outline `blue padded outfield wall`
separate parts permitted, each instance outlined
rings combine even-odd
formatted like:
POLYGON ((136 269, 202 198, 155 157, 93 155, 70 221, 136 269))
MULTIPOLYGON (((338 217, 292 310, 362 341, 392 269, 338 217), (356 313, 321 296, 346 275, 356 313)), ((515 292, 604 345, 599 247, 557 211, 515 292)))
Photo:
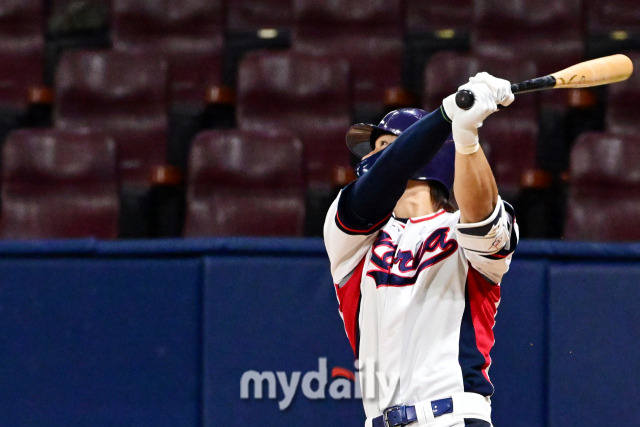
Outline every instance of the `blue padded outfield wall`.
MULTIPOLYGON (((145 241, 96 241, 92 240, 0 242, 0 426, 362 426, 364 416, 352 377, 357 371, 340 319, 324 247, 320 239, 181 239, 145 241)), ((496 341, 490 374, 497 390, 493 400, 495 426, 640 426, 640 244, 601 244, 523 241, 502 286, 502 300, 495 329, 496 341)))

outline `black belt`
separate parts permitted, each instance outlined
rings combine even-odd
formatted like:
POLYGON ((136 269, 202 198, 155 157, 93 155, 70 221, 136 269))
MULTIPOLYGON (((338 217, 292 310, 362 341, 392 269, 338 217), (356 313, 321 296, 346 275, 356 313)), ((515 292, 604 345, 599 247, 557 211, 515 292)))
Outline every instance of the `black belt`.
MULTIPOLYGON (((398 405, 387 408, 383 411, 383 415, 377 417, 372 420, 372 427, 402 427, 418 420, 416 412, 415 406, 403 405, 398 405)), ((444 414, 453 412, 453 402, 452 398, 446 398, 437 400, 431 401, 431 406, 434 418, 444 414)))

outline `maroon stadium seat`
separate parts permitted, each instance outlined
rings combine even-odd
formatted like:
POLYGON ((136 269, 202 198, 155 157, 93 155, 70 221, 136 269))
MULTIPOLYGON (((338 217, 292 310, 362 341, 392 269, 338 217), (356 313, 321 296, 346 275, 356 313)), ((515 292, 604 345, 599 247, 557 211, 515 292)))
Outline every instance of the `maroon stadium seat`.
POLYGON ((334 167, 349 164, 349 153, 344 140, 347 128, 351 125, 350 92, 350 72, 348 63, 343 60, 291 51, 256 51, 248 54, 240 64, 238 80, 237 114, 239 128, 247 130, 267 130, 273 127, 291 129, 303 142, 310 187, 329 189, 334 167))
POLYGON ((4 0, 0 9, 0 60, 2 64, 0 68, 0 106, 18 109, 25 109, 28 103, 29 87, 42 85, 43 81, 44 55, 44 24, 43 20, 44 12, 41 0, 4 0))
POLYGON ((221 85, 225 26, 224 0, 203 1, 199 0, 146 0, 142 2, 135 0, 113 0, 112 9, 112 32, 114 49, 140 53, 153 53, 165 55, 169 64, 170 99, 172 103, 204 105, 206 89, 211 85, 221 85))
POLYGON ((383 106, 385 89, 401 85, 401 60, 403 48, 404 18, 401 0, 352 0, 340 2, 327 0, 294 0, 294 25, 292 37, 292 47, 301 52, 336 55, 347 59, 353 68, 354 104, 368 107, 383 106))
POLYGON ((628 80, 621 82, 606 86, 605 117, 605 125, 607 130, 616 133, 625 133, 638 134, 640 131, 640 76, 640 51, 626 52, 634 65, 634 72, 628 80))
POLYGON ((116 155, 115 142, 107 136, 52 129, 22 129, 10 134, 3 148, 2 157, 2 214, 0 233, 4 239, 86 237, 117 238, 119 209, 116 155))
POLYGON ((187 208, 184 235, 189 237, 200 236, 299 236, 303 234, 305 214, 305 183, 302 142, 288 131, 271 131, 257 132, 234 130, 209 130, 199 133, 193 142, 190 155, 190 166, 187 185, 187 208))
POLYGON ((54 114, 55 127, 67 130, 103 131, 113 136, 117 143, 121 178, 127 184, 146 185, 153 167, 166 163, 167 128, 166 63, 161 58, 149 56, 110 51, 89 52, 76 51, 65 53, 61 59, 56 77, 55 88, 56 94, 54 114))
POLYGON ((583 133, 575 143, 571 153, 569 193, 564 234, 564 238, 572 240, 623 241, 640 240, 640 224, 632 219, 640 216, 640 167, 640 135, 622 135, 600 132, 583 133))

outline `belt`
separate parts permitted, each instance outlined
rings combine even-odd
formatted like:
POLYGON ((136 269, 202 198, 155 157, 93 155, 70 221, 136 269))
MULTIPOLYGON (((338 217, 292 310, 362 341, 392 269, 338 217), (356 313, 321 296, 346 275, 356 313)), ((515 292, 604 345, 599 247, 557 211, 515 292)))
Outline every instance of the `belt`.
MULTIPOLYGON (((383 411, 383 415, 373 418, 372 423, 372 427, 402 427, 418 420, 415 406, 403 405, 398 405, 396 406, 391 406, 383 411)), ((444 414, 453 412, 453 402, 452 398, 446 398, 444 399, 435 400, 430 402, 434 418, 444 414)))

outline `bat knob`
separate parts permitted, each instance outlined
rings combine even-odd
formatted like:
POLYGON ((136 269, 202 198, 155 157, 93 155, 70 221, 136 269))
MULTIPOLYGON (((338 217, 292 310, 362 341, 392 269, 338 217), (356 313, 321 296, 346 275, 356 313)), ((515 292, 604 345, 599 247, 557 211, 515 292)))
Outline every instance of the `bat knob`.
POLYGON ((468 90, 464 89, 457 92, 455 97, 456 105, 460 108, 466 110, 470 109, 474 104, 474 96, 472 92, 468 90))

